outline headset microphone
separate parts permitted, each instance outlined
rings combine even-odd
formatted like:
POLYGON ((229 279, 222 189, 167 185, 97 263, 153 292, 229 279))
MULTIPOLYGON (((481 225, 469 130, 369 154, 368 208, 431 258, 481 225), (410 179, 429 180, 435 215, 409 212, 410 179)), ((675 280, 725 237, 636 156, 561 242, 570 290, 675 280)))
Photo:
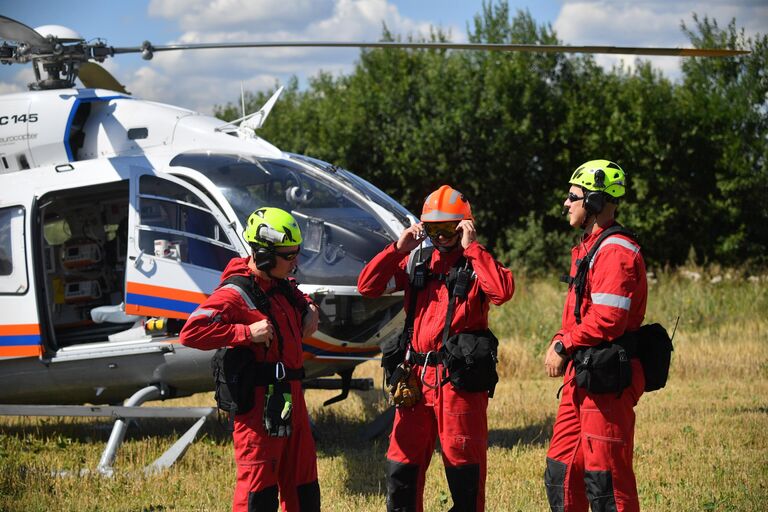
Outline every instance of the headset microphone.
POLYGON ((569 209, 569 208, 565 206, 562 208, 561 215, 564 216, 568 213, 569 209))

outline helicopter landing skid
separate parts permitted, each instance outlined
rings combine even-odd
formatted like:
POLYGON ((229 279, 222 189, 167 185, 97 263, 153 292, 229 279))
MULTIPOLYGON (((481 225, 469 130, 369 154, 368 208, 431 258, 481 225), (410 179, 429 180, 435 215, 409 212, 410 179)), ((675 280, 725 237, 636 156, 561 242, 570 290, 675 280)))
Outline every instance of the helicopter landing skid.
POLYGON ((105 476, 111 476, 115 473, 113 466, 117 451, 123 441, 127 427, 126 419, 143 418, 197 418, 196 422, 167 450, 151 464, 144 468, 144 473, 148 475, 158 473, 170 467, 181 458, 193 441, 209 416, 215 412, 215 408, 207 407, 140 407, 142 403, 160 397, 162 392, 159 386, 149 386, 140 390, 125 401, 123 406, 88 406, 66 405, 0 405, 0 415, 11 416, 85 417, 111 417, 116 419, 110 436, 96 471, 105 476))

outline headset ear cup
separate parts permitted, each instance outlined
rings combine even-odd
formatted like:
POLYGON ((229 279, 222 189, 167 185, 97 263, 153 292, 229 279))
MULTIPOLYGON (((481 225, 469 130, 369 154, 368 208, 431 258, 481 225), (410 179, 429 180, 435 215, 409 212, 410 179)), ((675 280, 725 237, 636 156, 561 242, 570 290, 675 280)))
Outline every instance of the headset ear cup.
POLYGON ((263 271, 268 271, 275 267, 276 263, 275 256, 271 250, 267 248, 261 247, 254 251, 254 258, 257 269, 263 271))
POLYGON ((602 192, 596 191, 590 191, 585 194, 584 205, 585 209, 590 213, 596 215, 600 213, 604 209, 605 200, 602 192))

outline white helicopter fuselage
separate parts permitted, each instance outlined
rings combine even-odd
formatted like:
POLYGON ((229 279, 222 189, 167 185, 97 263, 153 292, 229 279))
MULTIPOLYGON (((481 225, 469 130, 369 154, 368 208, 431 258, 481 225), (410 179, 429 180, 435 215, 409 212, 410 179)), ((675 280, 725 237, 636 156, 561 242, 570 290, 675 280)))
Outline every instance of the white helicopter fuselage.
POLYGON ((403 326, 402 297, 396 295, 373 300, 360 297, 355 282, 364 263, 416 219, 389 197, 349 172, 303 156, 285 153, 255 135, 244 135, 220 120, 199 113, 99 89, 65 89, 0 96, 0 403, 114 403, 153 383, 167 389, 172 397, 212 389, 209 361, 212 354, 180 346, 177 332, 183 321, 218 285, 222 268, 234 256, 247 256, 250 251, 240 235, 245 214, 265 204, 290 210, 299 221, 304 237, 298 277, 302 290, 311 295, 321 308, 321 329, 303 342, 308 378, 342 372, 377 354, 379 343, 399 333, 403 326))

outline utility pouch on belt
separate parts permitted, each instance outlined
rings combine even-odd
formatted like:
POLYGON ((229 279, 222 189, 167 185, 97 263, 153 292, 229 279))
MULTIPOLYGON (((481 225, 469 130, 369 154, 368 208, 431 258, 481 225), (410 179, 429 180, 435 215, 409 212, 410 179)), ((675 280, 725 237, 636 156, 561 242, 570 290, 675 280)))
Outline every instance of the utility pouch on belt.
POLYGON ((634 354, 634 341, 620 338, 611 342, 605 342, 593 347, 583 348, 575 351, 572 358, 575 369, 575 378, 577 386, 587 390, 592 393, 619 393, 631 384, 632 376, 630 359, 634 354))
POLYGON ((381 361, 381 366, 384 370, 387 383, 390 383, 394 373, 399 365, 404 362, 407 344, 409 343, 410 333, 403 332, 398 338, 391 338, 380 345, 382 354, 381 361))
POLYGON ((673 348, 672 341, 665 328, 657 323, 642 326, 636 331, 625 334, 622 338, 629 337, 633 339, 636 344, 636 354, 642 365, 645 378, 645 392, 651 392, 665 387, 668 377, 673 348))
POLYGON ((448 337, 441 349, 443 365, 448 374, 448 378, 455 389, 477 392, 486 390, 492 398, 499 378, 496 370, 497 358, 498 340, 490 330, 470 332, 464 332, 448 337))
POLYGON ((391 396, 391 403, 397 407, 412 407, 418 403, 422 396, 421 387, 417 373, 410 364, 403 362, 396 367, 388 383, 388 389, 391 396))

